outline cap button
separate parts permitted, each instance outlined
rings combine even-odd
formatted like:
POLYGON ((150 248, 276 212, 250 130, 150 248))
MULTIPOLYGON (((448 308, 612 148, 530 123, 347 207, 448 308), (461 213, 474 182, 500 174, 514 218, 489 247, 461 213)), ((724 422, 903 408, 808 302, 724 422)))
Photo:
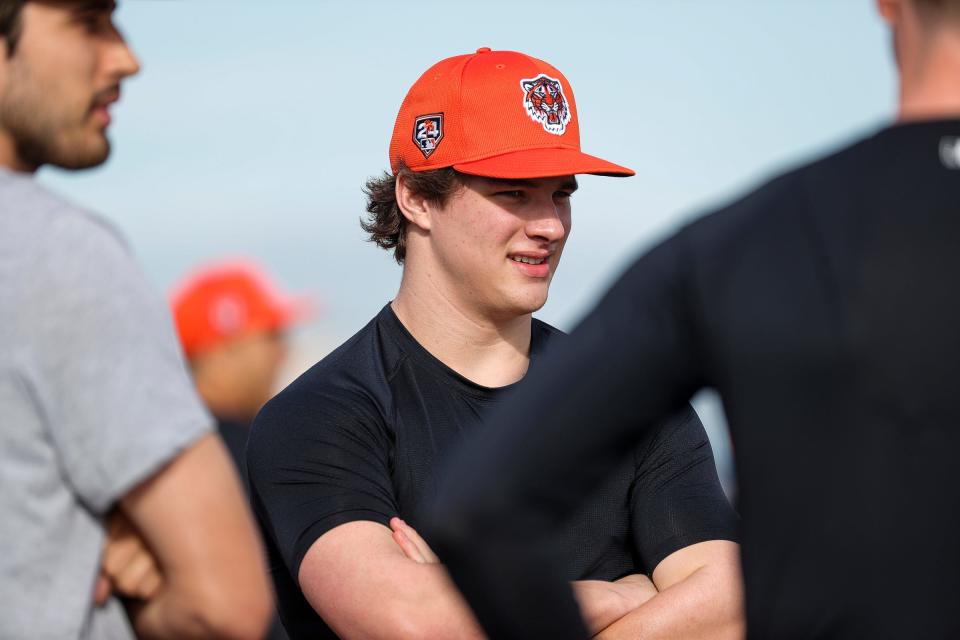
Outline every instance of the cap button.
POLYGON ((490 53, 491 49, 488 47, 481 47, 476 50, 476 53, 479 54, 486 53, 490 53))

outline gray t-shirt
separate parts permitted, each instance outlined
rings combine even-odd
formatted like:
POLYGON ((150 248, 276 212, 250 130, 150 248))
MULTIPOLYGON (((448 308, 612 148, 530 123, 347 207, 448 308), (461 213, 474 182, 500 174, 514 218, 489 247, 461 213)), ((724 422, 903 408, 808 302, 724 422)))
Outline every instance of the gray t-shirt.
POLYGON ((0 638, 129 638, 133 635, 120 603, 115 600, 102 609, 92 606, 92 591, 98 572, 104 535, 102 518, 117 500, 209 430, 212 424, 195 393, 178 349, 169 314, 160 296, 154 294, 120 237, 108 224, 40 188, 30 176, 0 170, 0 515, 0 638))

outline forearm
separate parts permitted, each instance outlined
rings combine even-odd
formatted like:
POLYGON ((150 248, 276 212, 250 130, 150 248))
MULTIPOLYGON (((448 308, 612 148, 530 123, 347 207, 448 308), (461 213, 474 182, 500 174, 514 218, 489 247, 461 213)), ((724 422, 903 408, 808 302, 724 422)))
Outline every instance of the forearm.
POLYGON ((137 637, 149 640, 163 640, 181 638, 204 638, 211 631, 200 616, 202 612, 196 611, 174 593, 169 590, 165 590, 149 601, 139 601, 128 604, 127 610, 137 637))
POLYGON ((138 638, 162 640, 171 639, 260 639, 266 631, 269 609, 264 610, 260 603, 261 597, 256 586, 248 590, 246 599, 235 589, 233 594, 227 595, 218 592, 218 586, 199 577, 188 585, 175 580, 167 582, 156 596, 147 601, 132 601, 127 609, 138 638))
POLYGON ((157 594, 132 612, 132 618, 140 636, 150 638, 262 638, 270 619, 272 599, 261 546, 232 465, 220 440, 208 435, 186 450, 167 466, 126 495, 121 502, 121 508, 140 532, 157 560, 164 584, 157 594))
POLYGON ((632 639, 640 638, 652 640, 672 638, 722 640, 743 638, 745 631, 742 595, 739 581, 730 579, 721 569, 705 566, 694 572, 684 580, 660 592, 645 603, 621 618, 595 637, 605 640, 632 639))
POLYGON ((640 576, 647 586, 639 585, 636 581, 629 583, 610 582, 595 580, 578 581, 571 583, 581 613, 590 633, 595 634, 608 627, 656 595, 656 589, 645 576, 640 576))

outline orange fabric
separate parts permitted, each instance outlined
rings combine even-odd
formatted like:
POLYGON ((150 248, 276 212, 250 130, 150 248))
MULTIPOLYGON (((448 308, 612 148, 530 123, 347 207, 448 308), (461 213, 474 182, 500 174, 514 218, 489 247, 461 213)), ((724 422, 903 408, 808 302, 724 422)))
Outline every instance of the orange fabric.
POLYGON ((257 267, 248 262, 236 261, 209 265, 198 270, 180 283, 169 297, 178 334, 185 354, 190 358, 205 350, 223 343, 233 338, 259 331, 281 331, 306 318, 311 313, 308 299, 291 297, 280 292, 257 267))
POLYGON ((426 71, 410 89, 400 109, 395 125, 389 152, 392 171, 396 173, 401 161, 415 172, 450 167, 475 175, 503 178, 533 178, 586 173, 620 176, 635 175, 632 170, 582 153, 575 99, 570 85, 560 71, 545 62, 517 52, 482 49, 476 53, 452 57, 439 62, 426 71), (565 103, 568 120, 560 117, 553 123, 547 116, 539 121, 531 112, 542 115, 540 106, 556 108, 558 103, 565 103))

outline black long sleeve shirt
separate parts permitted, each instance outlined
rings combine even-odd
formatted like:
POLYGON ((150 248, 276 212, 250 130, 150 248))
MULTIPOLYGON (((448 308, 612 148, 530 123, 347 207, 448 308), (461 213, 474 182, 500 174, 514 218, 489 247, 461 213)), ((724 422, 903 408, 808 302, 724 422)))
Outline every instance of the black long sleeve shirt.
POLYGON ((776 179, 740 201, 691 224, 638 260, 620 279, 559 351, 550 356, 516 396, 490 416, 488 426, 453 459, 429 535, 488 631, 495 638, 585 638, 569 588, 563 583, 554 558, 536 545, 643 432, 705 385, 719 390, 730 422, 737 463, 748 629, 750 638, 960 638, 960 475, 956 466, 960 443, 960 120, 909 123, 893 126, 838 153, 776 179))

